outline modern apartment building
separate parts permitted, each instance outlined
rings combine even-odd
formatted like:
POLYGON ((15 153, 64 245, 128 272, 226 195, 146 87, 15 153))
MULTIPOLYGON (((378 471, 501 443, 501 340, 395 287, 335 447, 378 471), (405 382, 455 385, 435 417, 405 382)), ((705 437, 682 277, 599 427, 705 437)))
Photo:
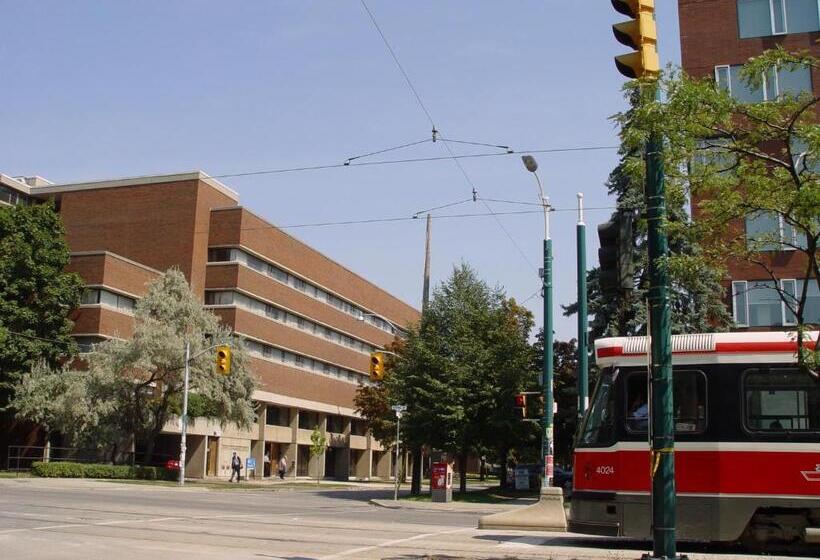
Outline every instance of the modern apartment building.
MULTIPOLYGON (((133 331, 134 303, 146 292, 146 284, 172 265, 181 269, 202 302, 245 339, 259 387, 254 399, 260 403, 257 423, 247 432, 198 420, 189 425, 187 471, 190 476, 228 476, 231 452, 256 459, 257 473, 262 476, 266 453, 274 464, 284 455, 292 467, 288 476, 323 476, 343 479, 389 477, 392 457, 369 434, 354 410, 353 399, 358 383, 369 383, 369 353, 392 341, 399 328, 418 320, 418 311, 239 205, 237 193, 201 172, 187 173, 71 184, 52 184, 40 179, 14 179, 1 175, 1 185, 17 203, 53 199, 62 217, 71 254, 69 269, 80 274, 88 286, 74 318, 74 334, 83 350, 112 337, 128 337, 133 331), (316 425, 327 435, 328 447, 323 457, 310 459, 310 434, 316 425)), ((176 458, 179 446, 179 423, 169 422, 157 451, 176 458)))
MULTIPOLYGON (((740 79, 739 68, 750 58, 778 45, 789 51, 807 50, 816 56, 820 54, 820 8, 819 0, 679 0, 682 65, 687 74, 697 77, 712 77, 718 87, 724 88, 742 102, 758 102, 773 99, 781 93, 811 91, 816 96, 820 90, 820 71, 816 69, 781 69, 773 75, 764 76, 762 87, 750 90, 740 79)), ((761 266, 744 261, 731 261, 729 265, 729 278, 725 281, 736 328, 764 330, 794 325, 794 316, 782 302, 772 280, 761 266)), ((780 282, 780 288, 787 293, 800 293, 805 280, 806 256, 779 243, 770 246, 764 257, 780 282)), ((758 213, 747 217, 745 223, 733 225, 749 239, 773 236, 794 245, 800 243, 800 235, 775 214, 758 213)), ((805 314, 807 322, 820 323, 820 294, 816 282, 810 281, 808 290, 809 299, 805 314)))

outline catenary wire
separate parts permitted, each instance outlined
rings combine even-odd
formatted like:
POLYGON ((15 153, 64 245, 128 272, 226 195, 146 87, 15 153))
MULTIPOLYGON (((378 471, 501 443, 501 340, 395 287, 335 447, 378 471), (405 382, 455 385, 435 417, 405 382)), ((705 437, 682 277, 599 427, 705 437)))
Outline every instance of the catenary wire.
MULTIPOLYGON (((404 68, 401 64, 395 52, 378 23, 375 17, 364 0, 360 0, 371 21, 378 32, 381 38, 421 108, 426 115, 433 129, 433 136, 435 139, 436 132, 440 133, 430 112, 426 107, 404 68)), ((521 256, 533 270, 537 270, 535 266, 495 213, 487 202, 482 201, 483 206, 493 215, 495 221, 517 250, 521 256)), ((465 179, 470 188, 473 200, 477 200, 477 190, 475 184, 465 170, 459 159, 457 159, 448 141, 442 136, 442 143, 451 158, 465 179)))
POLYGON ((584 151, 617 150, 620 146, 610 145, 602 146, 585 146, 550 148, 546 148, 527 150, 514 150, 502 153, 486 153, 457 155, 453 157, 447 156, 439 156, 401 159, 351 163, 347 166, 343 163, 324 164, 296 167, 272 169, 209 175, 207 176, 215 179, 277 174, 351 167, 389 165, 430 162, 457 159, 455 160, 528 154, 537 154, 560 153, 584 151))

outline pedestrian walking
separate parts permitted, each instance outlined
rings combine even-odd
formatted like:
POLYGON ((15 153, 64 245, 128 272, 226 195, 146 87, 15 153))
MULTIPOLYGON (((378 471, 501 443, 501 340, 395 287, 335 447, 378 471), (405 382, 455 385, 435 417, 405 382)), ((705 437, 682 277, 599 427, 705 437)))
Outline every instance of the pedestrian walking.
POLYGON ((239 483, 240 481, 240 472, 242 468, 242 463, 240 458, 234 450, 231 461, 231 476, 228 482, 233 482, 234 475, 236 478, 236 482, 239 483))
POLYGON ((287 457, 283 455, 280 459, 278 466, 278 472, 280 479, 284 479, 288 466, 287 457))

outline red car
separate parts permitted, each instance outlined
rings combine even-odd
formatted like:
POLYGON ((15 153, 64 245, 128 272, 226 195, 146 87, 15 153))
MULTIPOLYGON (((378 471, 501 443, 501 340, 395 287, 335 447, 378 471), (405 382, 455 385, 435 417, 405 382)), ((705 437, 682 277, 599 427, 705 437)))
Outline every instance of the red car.
POLYGON ((176 471, 180 470, 180 461, 177 459, 170 459, 165 463, 165 467, 167 470, 171 470, 176 471))

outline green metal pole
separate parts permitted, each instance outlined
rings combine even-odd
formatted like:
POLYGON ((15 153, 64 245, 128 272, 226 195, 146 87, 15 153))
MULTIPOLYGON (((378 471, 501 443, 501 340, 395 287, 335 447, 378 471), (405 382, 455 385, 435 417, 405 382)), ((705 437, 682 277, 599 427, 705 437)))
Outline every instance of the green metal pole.
MULTIPOLYGON (((662 152, 663 139, 660 133, 653 132, 646 145, 646 198, 648 229, 649 291, 651 351, 651 453, 653 553, 655 558, 675 559, 676 555, 676 502, 674 456, 673 387, 671 329, 669 304, 668 249, 666 222, 664 171, 662 152)), ((655 85, 655 99, 659 101, 659 91, 655 85)))
POLYGON ((542 440, 542 455, 544 459, 544 468, 542 489, 548 488, 551 484, 553 476, 553 372, 553 322, 552 311, 553 307, 552 276, 552 242, 548 232, 544 243, 543 284, 544 296, 543 300, 544 306, 544 327, 543 370, 544 414, 543 418, 544 428, 544 434, 542 440))
POLYGON ((585 224, 583 220, 583 193, 578 193, 577 249, 578 319, 578 353, 577 357, 578 365, 578 419, 582 418, 588 406, 588 320, 587 293, 585 224))

